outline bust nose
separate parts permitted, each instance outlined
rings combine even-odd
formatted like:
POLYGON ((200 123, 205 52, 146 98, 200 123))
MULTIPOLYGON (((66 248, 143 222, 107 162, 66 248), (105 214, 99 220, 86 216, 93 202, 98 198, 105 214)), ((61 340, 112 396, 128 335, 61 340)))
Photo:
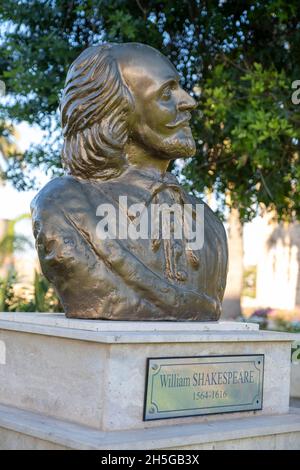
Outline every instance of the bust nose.
POLYGON ((181 96, 178 105, 178 110, 181 111, 190 111, 194 110, 197 106, 197 104, 194 98, 189 95, 188 93, 183 90, 182 91, 181 96))

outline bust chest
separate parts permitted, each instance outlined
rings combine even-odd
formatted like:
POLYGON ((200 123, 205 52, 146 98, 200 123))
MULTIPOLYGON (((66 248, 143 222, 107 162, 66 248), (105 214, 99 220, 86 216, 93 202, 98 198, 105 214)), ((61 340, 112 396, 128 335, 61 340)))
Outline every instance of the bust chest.
MULTIPOLYGON (((110 227, 109 231, 115 233, 117 242, 123 250, 132 254, 150 271, 174 284, 193 290, 201 290, 211 295, 215 294, 213 286, 219 286, 221 277, 220 265, 224 256, 219 238, 216 236, 215 215, 199 200, 200 211, 195 209, 196 199, 191 200, 178 186, 157 185, 149 190, 137 185, 122 185, 119 181, 117 186, 110 182, 101 184, 101 187, 89 187, 89 194, 88 198, 95 214, 97 213, 103 230, 106 222, 110 227), (188 239, 186 235, 185 205, 190 205, 189 210, 193 221, 188 239), (190 236, 200 237, 197 244, 195 238, 191 244, 190 236), (107 213, 109 206, 111 211, 107 213)), ((101 240, 100 243, 107 243, 107 240, 101 240)))

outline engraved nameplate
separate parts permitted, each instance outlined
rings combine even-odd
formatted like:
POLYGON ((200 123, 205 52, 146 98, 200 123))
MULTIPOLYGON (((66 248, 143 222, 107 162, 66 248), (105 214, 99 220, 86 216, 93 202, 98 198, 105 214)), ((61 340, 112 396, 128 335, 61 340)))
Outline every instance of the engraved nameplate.
POLYGON ((264 355, 235 355, 233 356, 185 357, 167 358, 149 358, 147 366, 147 377, 144 416, 144 421, 151 420, 232 412, 256 410, 262 409, 263 389, 264 355))

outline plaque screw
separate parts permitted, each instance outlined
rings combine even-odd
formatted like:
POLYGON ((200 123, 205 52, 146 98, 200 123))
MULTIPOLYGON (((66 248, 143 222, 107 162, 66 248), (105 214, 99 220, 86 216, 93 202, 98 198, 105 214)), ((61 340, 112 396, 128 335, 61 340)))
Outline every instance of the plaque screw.
POLYGON ((151 414, 155 413, 155 408, 153 406, 149 409, 149 413, 151 414))
POLYGON ((158 369, 158 365, 157 364, 153 364, 152 366, 152 370, 157 370, 158 369))

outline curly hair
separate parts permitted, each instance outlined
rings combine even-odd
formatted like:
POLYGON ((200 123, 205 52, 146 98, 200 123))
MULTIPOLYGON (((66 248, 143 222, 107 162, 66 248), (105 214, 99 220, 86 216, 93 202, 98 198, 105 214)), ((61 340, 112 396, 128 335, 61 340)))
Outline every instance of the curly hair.
POLYGON ((108 179, 121 173, 126 163, 124 148, 128 138, 128 117, 134 105, 133 98, 122 78, 118 63, 111 51, 117 44, 106 44, 104 45, 90 47, 80 54, 71 66, 68 72, 60 106, 64 143, 62 153, 62 159, 63 165, 67 172, 75 176, 94 179, 108 179))

